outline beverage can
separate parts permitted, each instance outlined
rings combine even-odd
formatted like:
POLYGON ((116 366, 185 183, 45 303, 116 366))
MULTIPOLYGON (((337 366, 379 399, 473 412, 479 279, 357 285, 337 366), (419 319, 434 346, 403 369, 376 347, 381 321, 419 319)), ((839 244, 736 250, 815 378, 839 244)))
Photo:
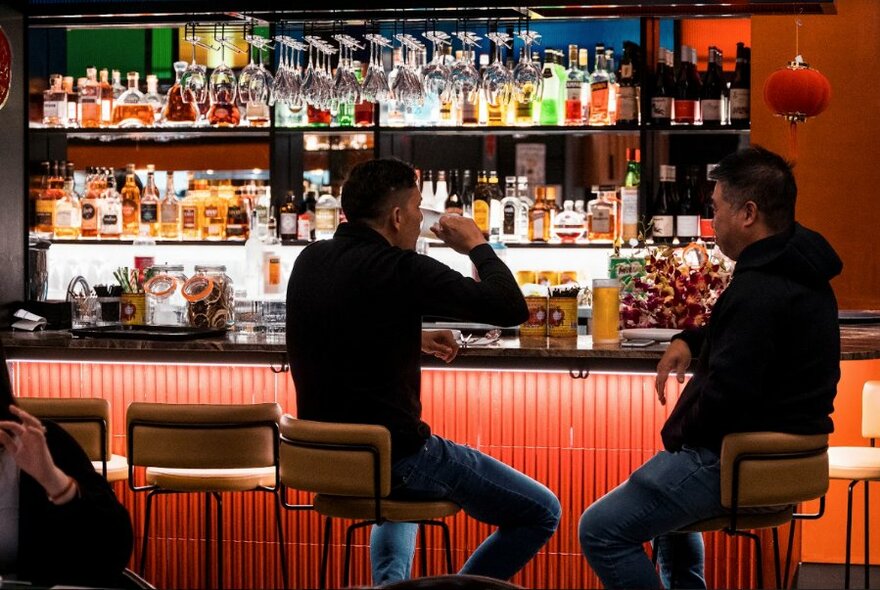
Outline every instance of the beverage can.
POLYGON ((547 312, 548 298, 541 296, 524 297, 530 314, 528 318, 520 327, 519 333, 520 337, 545 337, 547 333, 547 312))

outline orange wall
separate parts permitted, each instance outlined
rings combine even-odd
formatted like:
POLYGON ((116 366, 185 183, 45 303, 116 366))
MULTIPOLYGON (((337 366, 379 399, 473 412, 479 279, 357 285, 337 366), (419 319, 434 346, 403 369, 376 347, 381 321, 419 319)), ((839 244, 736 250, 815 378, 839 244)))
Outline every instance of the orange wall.
MULTIPOLYGON (((844 272, 833 283, 841 309, 880 309, 880 258, 871 247, 880 226, 880 207, 877 203, 877 192, 880 185, 880 168, 874 161, 880 129, 878 90, 877 81, 880 77, 880 60, 876 59, 880 34, 880 3, 875 0, 836 0, 837 15, 803 16, 800 32, 800 51, 805 60, 828 77, 832 86, 831 104, 824 114, 799 126, 796 174, 799 190, 797 214, 800 222, 824 234, 844 261, 844 272)), ((795 19, 792 15, 752 18, 752 80, 753 88, 751 141, 783 154, 788 154, 788 125, 773 115, 762 101, 763 83, 772 72, 795 57, 795 19)))

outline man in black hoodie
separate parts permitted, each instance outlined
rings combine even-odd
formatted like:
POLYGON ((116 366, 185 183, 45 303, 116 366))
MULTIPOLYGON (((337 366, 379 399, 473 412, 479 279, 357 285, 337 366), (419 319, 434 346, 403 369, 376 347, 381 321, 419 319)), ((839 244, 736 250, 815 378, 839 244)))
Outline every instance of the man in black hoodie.
POLYGON ((699 355, 694 373, 661 431, 665 448, 624 482, 585 511, 580 522, 580 541, 587 560, 607 588, 657 588, 661 582, 668 588, 705 588, 701 534, 667 534, 697 521, 725 514, 720 502, 720 450, 723 437, 730 432, 773 431, 802 434, 830 433, 833 429, 831 415, 839 375, 840 344, 836 301, 829 281, 842 270, 842 263, 825 238, 793 221, 797 188, 790 165, 775 153, 753 146, 724 158, 712 174, 717 183, 713 197, 717 246, 737 263, 730 285, 717 301, 706 327, 682 333, 673 340, 657 367, 656 391, 661 405, 666 403, 665 384, 671 371, 681 383, 693 356, 699 355), (660 579, 641 545, 653 538, 658 552, 660 579))

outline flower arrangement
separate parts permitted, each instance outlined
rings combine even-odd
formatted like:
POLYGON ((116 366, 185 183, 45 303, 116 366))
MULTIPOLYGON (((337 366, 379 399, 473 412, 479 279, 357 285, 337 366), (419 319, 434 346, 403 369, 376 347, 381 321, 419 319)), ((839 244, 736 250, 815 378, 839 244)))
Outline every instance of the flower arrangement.
POLYGON ((648 251, 645 261, 645 275, 632 277, 628 290, 621 294, 621 324, 623 328, 674 328, 689 329, 705 325, 709 318, 714 304, 729 282, 731 273, 728 264, 721 260, 711 260, 701 245, 693 244, 685 248, 675 249, 667 247, 648 251))

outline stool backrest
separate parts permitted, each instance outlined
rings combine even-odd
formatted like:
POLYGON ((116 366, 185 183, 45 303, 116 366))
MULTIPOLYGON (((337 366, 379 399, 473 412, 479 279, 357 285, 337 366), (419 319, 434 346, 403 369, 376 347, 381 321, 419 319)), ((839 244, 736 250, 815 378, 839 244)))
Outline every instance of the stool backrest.
POLYGON ((822 497, 828 489, 828 435, 799 435, 774 432, 731 433, 723 438, 721 458, 721 503, 727 509, 789 505, 822 497))
POLYGON ((129 467, 140 466, 194 469, 214 469, 267 467, 277 465, 278 420, 281 414, 280 406, 276 403, 231 405, 219 404, 174 404, 133 402, 126 411, 129 467))
POLYGON ((38 418, 54 421, 71 435, 84 450, 91 461, 106 461, 110 456, 110 405, 107 400, 96 398, 48 398, 18 397, 17 402, 22 409, 38 418))
POLYGON ((862 402, 862 437, 872 439, 880 438, 880 381, 866 381, 863 389, 862 402))
POLYGON ((318 422, 298 419, 285 414, 281 419, 280 472, 281 483, 294 489, 322 494, 363 497, 386 497, 391 491, 391 442, 389 429, 379 425, 318 422))

